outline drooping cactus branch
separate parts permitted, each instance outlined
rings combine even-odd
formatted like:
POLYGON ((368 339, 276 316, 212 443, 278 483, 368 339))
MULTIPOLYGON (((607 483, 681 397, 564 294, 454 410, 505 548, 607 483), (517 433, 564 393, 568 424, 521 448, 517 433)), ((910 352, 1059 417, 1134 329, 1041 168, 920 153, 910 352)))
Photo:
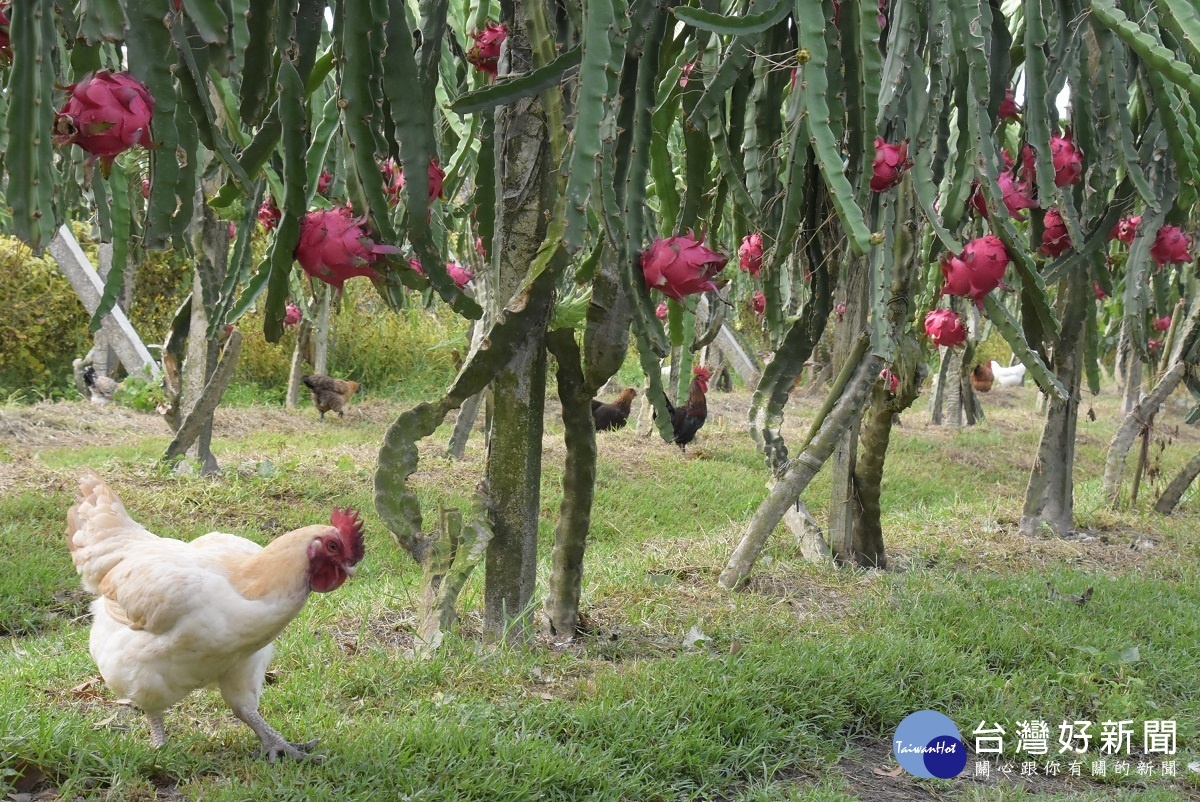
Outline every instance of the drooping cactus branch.
MULTIPOLYGON (((742 539, 731 556, 719 579, 720 585, 727 589, 736 588, 748 577, 772 532, 828 459, 849 425, 860 415, 872 387, 877 382, 882 359, 868 352, 864 344, 861 355, 843 389, 835 395, 831 393, 832 408, 816 434, 796 458, 789 462, 788 466, 753 516, 742 539)), ((869 343, 869 338, 864 334, 860 340, 869 343)))

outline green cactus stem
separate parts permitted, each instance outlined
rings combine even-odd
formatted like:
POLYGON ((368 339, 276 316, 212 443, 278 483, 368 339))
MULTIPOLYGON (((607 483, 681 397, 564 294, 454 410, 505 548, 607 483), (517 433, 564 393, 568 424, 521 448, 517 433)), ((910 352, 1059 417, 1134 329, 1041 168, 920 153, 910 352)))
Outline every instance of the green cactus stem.
POLYGON ((306 212, 307 186, 307 171, 304 159, 308 148, 308 142, 302 80, 294 64, 284 57, 280 63, 278 76, 279 92, 278 108, 284 128, 283 138, 284 194, 280 208, 281 214, 266 262, 270 265, 264 319, 264 335, 268 342, 277 342, 283 331, 283 319, 287 301, 289 280, 294 260, 293 254, 299 239, 301 222, 306 212))

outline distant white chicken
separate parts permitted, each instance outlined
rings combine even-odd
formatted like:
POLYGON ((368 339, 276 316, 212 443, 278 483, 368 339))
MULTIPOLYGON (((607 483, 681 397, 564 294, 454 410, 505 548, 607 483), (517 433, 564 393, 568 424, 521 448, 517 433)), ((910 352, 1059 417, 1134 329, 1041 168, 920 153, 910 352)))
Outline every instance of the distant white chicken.
POLYGON ((98 405, 103 406, 112 403, 115 392, 119 386, 118 381, 106 376, 97 376, 93 366, 89 365, 83 368, 82 374, 91 402, 98 405))
POLYGON ((1026 367, 1020 363, 1011 367, 1004 367, 993 359, 989 364, 995 383, 1001 386, 1016 386, 1022 384, 1026 371, 1026 367))

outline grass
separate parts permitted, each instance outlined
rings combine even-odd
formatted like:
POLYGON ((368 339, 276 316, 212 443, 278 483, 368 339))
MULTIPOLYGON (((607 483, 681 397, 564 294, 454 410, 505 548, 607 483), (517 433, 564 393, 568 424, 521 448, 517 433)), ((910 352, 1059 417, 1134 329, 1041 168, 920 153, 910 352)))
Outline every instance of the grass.
MULTIPOLYGON (((1086 533, 1069 539, 1019 536, 1015 526, 1039 430, 1030 390, 985 396, 988 424, 966 432, 929 427, 915 409, 893 436, 884 489, 884 524, 892 570, 865 572, 807 565, 790 537, 777 532, 746 589, 730 594, 715 587, 716 576, 764 493, 765 471, 741 427, 747 395, 710 397, 710 420, 688 455, 628 430, 603 435, 583 606, 593 634, 570 647, 509 648, 481 643, 482 576, 474 576, 461 599, 462 627, 431 660, 411 657, 419 569, 388 538, 372 509, 371 473, 379 437, 400 406, 373 397, 354 405, 344 420, 318 425, 310 408, 293 414, 260 405, 220 411, 214 449, 226 470, 214 480, 157 467, 166 440, 159 421, 124 410, 65 404, 0 409, 0 513, 0 721, 0 786, 35 767, 62 798, 135 799, 673 799, 824 800, 1193 799, 1200 784, 1185 766, 1197 758, 1200 591, 1194 491, 1168 520, 1142 509, 1113 512, 1100 502, 1098 477, 1116 418, 1113 398, 1094 401, 1098 421, 1080 423, 1076 519, 1086 533), (151 751, 143 717, 113 701, 88 655, 86 606, 61 538, 74 481, 84 464, 102 471, 137 519, 159 534, 187 539, 217 528, 264 541, 289 529, 325 518, 332 503, 360 506, 368 522, 368 556, 354 582, 329 596, 315 596, 282 636, 263 704, 264 716, 291 738, 322 736, 325 763, 270 766, 252 757, 255 740, 212 692, 195 693, 167 714, 169 746, 151 751), (980 721, 1013 727, 1021 720, 1133 720, 1162 719, 1177 721, 1180 778, 1007 778, 945 781, 882 777, 892 734, 905 715, 926 708, 946 712, 967 738, 980 721), (1082 607, 1065 597, 1094 590, 1082 607), (705 639, 684 645, 693 628, 705 639)), ((429 517, 439 504, 466 503, 485 456, 476 434, 462 464, 442 459, 448 428, 422 445, 422 469, 414 478, 429 517)), ((540 577, 545 578, 561 489, 561 424, 547 414, 540 577)), ((1200 442, 1186 427, 1157 459, 1160 487, 1200 442)), ((784 431, 793 439, 807 427, 813 404, 796 403, 784 431)), ((804 499, 820 518, 826 505, 828 479, 822 475, 804 499)))

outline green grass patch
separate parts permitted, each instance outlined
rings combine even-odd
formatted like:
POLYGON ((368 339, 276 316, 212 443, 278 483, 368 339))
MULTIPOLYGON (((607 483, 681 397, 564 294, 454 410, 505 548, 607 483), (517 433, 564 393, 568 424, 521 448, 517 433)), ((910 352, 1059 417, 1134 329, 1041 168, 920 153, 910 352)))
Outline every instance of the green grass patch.
MULTIPOLYGON (((364 402, 357 415, 319 425, 311 408, 288 413, 263 405, 226 410, 213 447, 225 470, 215 479, 178 473, 155 463, 166 439, 127 413, 96 413, 85 405, 38 408, 0 460, 0 705, 0 789, 20 764, 37 766, 63 798, 150 799, 169 793, 188 799, 361 799, 845 800, 886 798, 884 781, 963 800, 1186 799, 1200 791, 1194 776, 1094 781, 951 783, 873 777, 899 721, 919 708, 945 711, 967 736, 980 721, 1013 727, 1021 720, 1176 720, 1181 775, 1197 753, 1200 593, 1193 495, 1170 520, 1141 509, 1114 512, 1100 502, 1094 480, 1113 421, 1081 427, 1078 520, 1092 530, 1077 538, 1022 537, 1014 530, 1037 437, 1035 414, 1023 402, 989 408, 989 425, 961 433, 928 427, 912 412, 894 435, 884 488, 884 525, 893 571, 865 572, 808 565, 788 534, 776 533, 745 590, 730 594, 715 587, 716 576, 764 494, 765 470, 741 428, 740 398, 716 396, 710 421, 688 453, 626 430, 600 435, 597 492, 583 603, 592 634, 568 648, 492 646, 479 640, 483 577, 477 572, 461 596, 462 626, 430 660, 411 656, 420 571, 385 532, 373 511, 372 464, 383 429, 399 408, 364 402), (332 504, 360 506, 368 526, 367 557, 354 581, 334 594, 315 596, 281 636, 261 711, 288 738, 321 737, 325 763, 270 766, 252 757, 257 741, 211 691, 195 693, 167 714, 168 747, 150 750, 144 719, 96 683, 79 585, 62 541, 70 488, 85 464, 108 477, 135 518, 159 534, 188 539, 216 528, 264 542, 289 529, 327 519, 332 504)), ((440 505, 467 503, 482 469, 484 449, 476 434, 461 464, 442 458, 448 426, 422 446, 422 462, 413 479, 429 519, 440 505)), ((547 417, 539 580, 547 576, 561 481, 560 422, 547 417)), ((1198 439, 1184 431, 1184 446, 1162 452, 1164 476, 1188 458, 1198 439)), ((821 477, 804 499, 817 515, 826 507, 827 481, 821 477)), ((792 407, 787 435, 807 429, 811 407, 792 407)))

